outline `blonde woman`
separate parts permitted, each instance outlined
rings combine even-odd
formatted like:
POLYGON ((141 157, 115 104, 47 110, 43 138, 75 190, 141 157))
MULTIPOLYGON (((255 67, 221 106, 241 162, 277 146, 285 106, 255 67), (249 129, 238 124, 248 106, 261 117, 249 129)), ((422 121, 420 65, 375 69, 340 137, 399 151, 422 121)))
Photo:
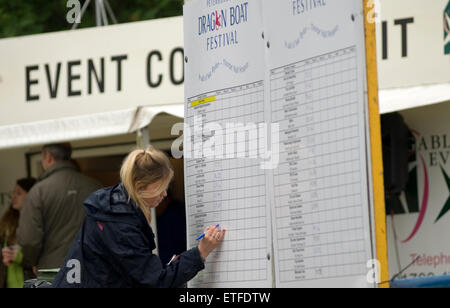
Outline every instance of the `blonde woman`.
POLYGON ((90 287, 179 287, 191 279, 204 268, 204 262, 207 256, 220 244, 225 231, 219 232, 215 226, 210 226, 205 230, 206 235, 200 242, 198 246, 181 254, 178 259, 170 263, 167 267, 163 267, 158 256, 151 253, 155 248, 154 235, 149 224, 152 218, 150 214, 151 209, 157 207, 166 195, 166 190, 173 176, 169 160, 165 154, 152 148, 144 150, 135 150, 124 160, 120 173, 122 183, 116 186, 99 190, 90 196, 84 203, 87 215, 82 228, 74 242, 58 275, 53 283, 53 287, 71 287, 75 288, 90 287))

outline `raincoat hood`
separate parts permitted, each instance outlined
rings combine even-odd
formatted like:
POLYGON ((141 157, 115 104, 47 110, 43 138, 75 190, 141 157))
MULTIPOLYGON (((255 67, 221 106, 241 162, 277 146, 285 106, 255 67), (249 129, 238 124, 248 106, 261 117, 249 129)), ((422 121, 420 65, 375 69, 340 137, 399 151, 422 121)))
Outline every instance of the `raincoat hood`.
POLYGON ((123 184, 118 184, 118 185, 98 190, 87 198, 84 203, 84 206, 87 216, 101 221, 116 222, 121 222, 135 224, 141 224, 143 219, 148 224, 146 219, 143 213, 134 201, 129 196, 123 184))

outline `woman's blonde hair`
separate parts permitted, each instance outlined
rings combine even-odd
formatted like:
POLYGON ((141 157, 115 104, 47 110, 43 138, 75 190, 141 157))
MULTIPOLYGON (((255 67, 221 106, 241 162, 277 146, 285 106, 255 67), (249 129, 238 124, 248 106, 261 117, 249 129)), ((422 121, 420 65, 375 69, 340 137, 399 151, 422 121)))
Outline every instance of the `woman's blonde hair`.
POLYGON ((173 171, 168 157, 162 152, 151 147, 149 147, 145 150, 139 149, 133 151, 125 158, 120 171, 121 180, 131 199, 133 199, 145 215, 150 224, 151 218, 151 212, 144 200, 142 192, 146 189, 148 185, 160 182, 161 184, 155 191, 154 196, 157 196, 167 189, 173 177, 173 171))

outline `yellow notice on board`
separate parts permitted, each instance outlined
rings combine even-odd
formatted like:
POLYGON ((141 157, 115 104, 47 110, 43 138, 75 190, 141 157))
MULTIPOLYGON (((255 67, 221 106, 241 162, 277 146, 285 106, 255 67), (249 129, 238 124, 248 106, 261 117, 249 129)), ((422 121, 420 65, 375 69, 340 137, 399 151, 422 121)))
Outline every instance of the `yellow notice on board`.
POLYGON ((199 105, 212 102, 216 100, 216 97, 214 96, 210 96, 212 97, 209 97, 198 100, 191 102, 191 107, 195 107, 199 105))

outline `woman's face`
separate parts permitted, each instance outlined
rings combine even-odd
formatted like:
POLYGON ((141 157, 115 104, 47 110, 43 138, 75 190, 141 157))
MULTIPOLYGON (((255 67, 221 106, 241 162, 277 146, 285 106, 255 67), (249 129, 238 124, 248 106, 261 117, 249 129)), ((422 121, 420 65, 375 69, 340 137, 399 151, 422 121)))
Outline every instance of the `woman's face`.
POLYGON ((23 203, 27 194, 27 192, 18 185, 16 185, 13 192, 12 197, 12 204, 13 208, 20 211, 22 209, 23 203))
POLYGON ((162 182, 159 182, 148 185, 146 188, 142 193, 142 196, 147 205, 150 209, 152 208, 156 208, 162 201, 167 195, 167 187, 162 188, 163 183, 162 182))

